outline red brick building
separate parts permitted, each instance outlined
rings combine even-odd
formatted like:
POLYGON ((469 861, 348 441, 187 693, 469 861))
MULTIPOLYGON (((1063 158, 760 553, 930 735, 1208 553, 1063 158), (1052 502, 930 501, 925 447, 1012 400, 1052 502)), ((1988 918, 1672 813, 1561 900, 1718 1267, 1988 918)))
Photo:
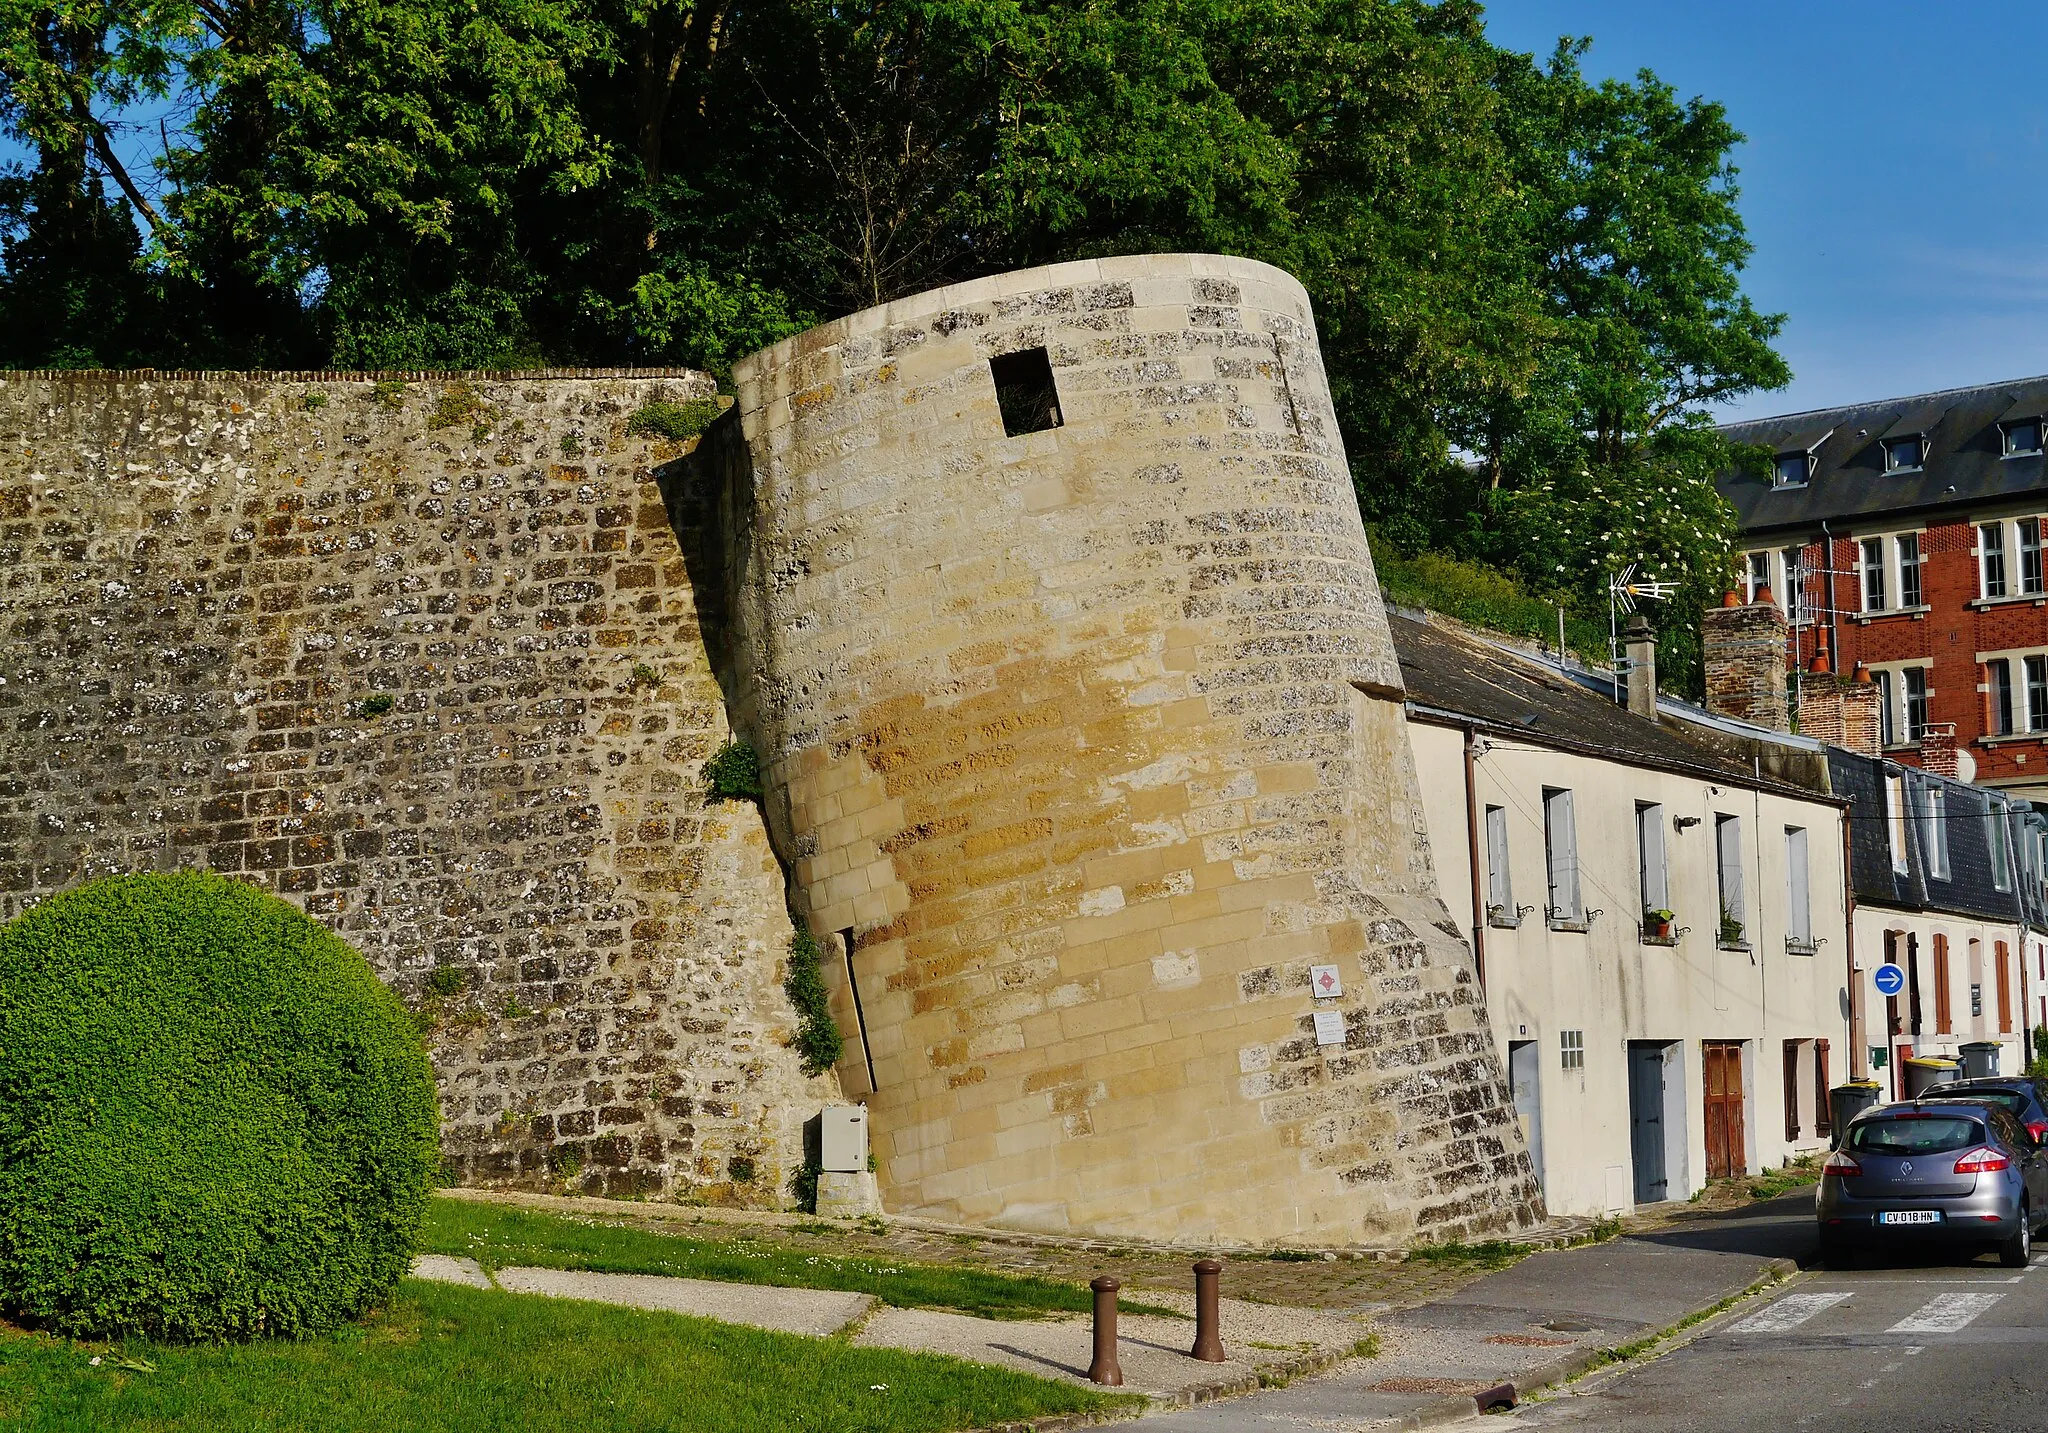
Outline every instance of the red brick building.
POLYGON ((1766 585, 1790 623, 1788 675, 1793 702, 1818 656, 1844 675, 1862 667, 1877 688, 1880 740, 1886 757, 2007 789, 2034 800, 2048 800, 2048 572, 2044 572, 2043 515, 2048 513, 2048 461, 2043 454, 2048 376, 1729 425, 1724 432, 1769 454, 1767 472, 1725 474, 1718 485, 1737 511, 1744 559, 1740 598, 1751 603, 1766 585))

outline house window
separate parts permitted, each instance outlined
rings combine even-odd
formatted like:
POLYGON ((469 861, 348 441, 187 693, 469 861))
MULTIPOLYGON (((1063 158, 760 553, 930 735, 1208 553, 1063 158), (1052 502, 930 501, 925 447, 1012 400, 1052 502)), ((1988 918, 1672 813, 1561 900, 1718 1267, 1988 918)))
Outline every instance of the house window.
POLYGON ((1887 669, 1873 672, 1873 685, 1877 688, 1879 704, 1880 745, 1887 747, 1897 744, 1897 735, 1895 696, 1896 686, 1893 673, 1887 669))
POLYGON ((2024 658, 2023 664, 2025 674, 2029 731, 2048 731, 2048 656, 2032 655, 2024 658))
POLYGON ((1987 801, 1987 818, 1993 882, 1997 891, 2008 892, 2013 888, 2012 856, 2007 808, 2000 802, 1987 801))
POLYGON ((1746 922, 1743 893, 1743 875, 1741 841, 1741 819, 1737 816, 1717 814, 1715 825, 1720 916, 1719 943, 1724 946, 1741 947, 1746 944, 1746 922))
POLYGON ((1887 828, 1892 869, 1896 873, 1905 874, 1908 870, 1907 836, 1903 777, 1887 776, 1885 785, 1887 828))
POLYGON ((1781 603, 1790 619, 1795 622, 1802 620, 1802 592, 1805 573, 1802 547, 1786 548, 1781 555, 1782 580, 1779 592, 1781 603))
POLYGON ((1923 459, 1923 438, 1920 434, 1885 440, 1883 444, 1886 472, 1895 472, 1915 470, 1921 467, 1923 459))
POLYGON ((1560 1032, 1561 1067, 1566 1070, 1583 1070, 1585 1062, 1585 1051, 1584 1032, 1580 1030, 1565 1030, 1560 1032))
POLYGON ((1576 842, 1572 792, 1567 789, 1544 788, 1543 793, 1548 891, 1548 919, 1552 925, 1580 925, 1583 921, 1583 911, 1580 900, 1578 856, 1576 842))
POLYGON ((1888 606, 1886 583, 1885 539, 1880 538, 1868 538, 1861 541, 1863 588, 1863 609, 1868 612, 1883 611, 1888 606))
POLYGON ((2043 445, 2043 427, 2041 418, 2028 418, 2001 424, 2004 456, 2021 456, 2041 453, 2043 445))
POLYGON ((1771 564, 1769 551, 1753 551, 1746 554, 1745 597, 1748 602, 1755 602, 1760 592, 1771 586, 1771 564))
POLYGON ((1803 828, 1785 827, 1788 908, 1786 937, 1788 945, 1809 950, 1813 949, 1813 939, 1810 896, 1810 874, 1807 831, 1803 828))
POLYGON ((1664 807, 1656 804, 1638 803, 1636 807, 1636 828, 1639 864, 1639 888, 1644 915, 1667 910, 1669 902, 1668 873, 1664 835, 1664 807))
POLYGON ((1777 489, 1803 486, 1808 482, 1810 474, 1810 456, 1807 452, 1779 453, 1774 457, 1773 484, 1777 489))
POLYGON ((1921 825, 1922 845, 1926 856, 1929 877, 1947 881, 1950 877, 1948 836, 1946 817, 1946 791, 1932 782, 1921 782, 1916 791, 1917 815, 1921 825))
POLYGON ((2002 522, 1982 525, 1979 530, 1980 580, 1980 595, 1986 598, 2000 598, 2007 595, 2005 537, 2005 526, 2002 522))
POLYGON ((2014 730, 2014 697, 2010 658, 1997 658, 1986 662, 1989 725, 1994 735, 2010 735, 2014 730))
POLYGON ((2041 555, 2041 518, 2031 517, 1980 524, 1977 531, 1981 599, 1996 599, 2015 596, 2038 596, 2044 593, 2044 579, 2041 555))
POLYGON ((1923 667, 1906 667, 1900 673, 1904 703, 1904 737, 1907 742, 1916 742, 1924 736, 1928 723, 1928 700, 1927 669, 1923 667))
POLYGON ((1919 533, 1900 534, 1895 540, 1898 558, 1900 603, 1905 608, 1924 606, 1922 579, 1922 555, 1919 533))
POLYGON ((1488 919, 1494 925, 1512 927, 1519 924, 1519 914, 1514 901, 1509 860, 1507 816, 1503 806, 1490 805, 1485 808, 1485 823, 1488 893, 1488 919))

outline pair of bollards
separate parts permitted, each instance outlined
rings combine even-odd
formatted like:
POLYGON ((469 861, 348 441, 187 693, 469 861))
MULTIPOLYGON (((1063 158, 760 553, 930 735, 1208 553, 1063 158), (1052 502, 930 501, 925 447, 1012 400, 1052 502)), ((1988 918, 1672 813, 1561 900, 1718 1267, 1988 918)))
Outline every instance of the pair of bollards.
MULTIPOLYGON (((1117 1299, 1121 1281, 1105 1275, 1090 1282, 1093 1295, 1093 1358, 1087 1376, 1093 1382, 1109 1386, 1122 1386, 1123 1380, 1117 1353, 1117 1299)), ((1224 1362, 1226 1358, 1220 1338, 1219 1279, 1222 1265, 1214 1259, 1204 1259, 1192 1265, 1196 1283, 1196 1335, 1189 1356, 1203 1362, 1224 1362)))

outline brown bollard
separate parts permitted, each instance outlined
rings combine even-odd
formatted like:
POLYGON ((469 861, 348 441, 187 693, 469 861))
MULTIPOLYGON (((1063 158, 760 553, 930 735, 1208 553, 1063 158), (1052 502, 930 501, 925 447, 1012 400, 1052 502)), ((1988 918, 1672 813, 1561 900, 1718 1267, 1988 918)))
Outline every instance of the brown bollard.
POLYGON ((1087 1376, 1094 1383, 1110 1386, 1122 1386, 1123 1380, 1117 1353, 1117 1298, 1121 1281, 1104 1275, 1092 1281, 1090 1287, 1093 1292, 1093 1358, 1087 1376))
POLYGON ((1219 1283, 1221 1264, 1213 1259, 1204 1259, 1193 1264, 1196 1286, 1196 1334, 1190 1356, 1196 1360, 1215 1363, 1227 1360, 1220 1337, 1219 1283))

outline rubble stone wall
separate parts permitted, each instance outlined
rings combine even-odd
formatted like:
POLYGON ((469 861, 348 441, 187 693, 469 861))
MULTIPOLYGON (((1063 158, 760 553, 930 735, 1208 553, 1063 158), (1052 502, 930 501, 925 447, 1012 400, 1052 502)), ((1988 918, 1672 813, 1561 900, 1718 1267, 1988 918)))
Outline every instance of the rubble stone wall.
POLYGON ((655 473, 681 449, 625 433, 641 404, 713 396, 708 376, 683 371, 634 375, 0 375, 0 918, 100 873, 206 865, 272 888, 340 931, 422 1014, 441 1085, 448 1164, 462 1181, 776 1203, 801 1150, 801 1121, 838 1090, 831 1076, 805 1080, 787 1043, 796 1023, 779 986, 790 933, 783 879, 754 804, 707 801, 700 766, 730 733, 702 636, 696 590, 655 473))
POLYGON ((851 939, 827 965, 847 1046, 841 1080, 866 1100, 889 1209, 1012 1228, 1213 1242, 1390 1242, 1512 1230, 1538 1218, 1538 1196, 1467 949, 1437 893, 1401 709, 1399 674, 1304 292, 1291 277, 1254 261, 1155 255, 1079 263, 977 281, 847 317, 740 363, 737 408, 697 458, 725 489, 735 721, 763 751, 770 818, 812 928, 851 939), (1055 379, 1060 426, 1007 436, 990 359, 1042 347, 1055 379), (1337 966, 1342 994, 1317 998, 1310 967, 1337 966), (1314 1014, 1335 1015, 1339 1033, 1319 1044, 1314 1014))

